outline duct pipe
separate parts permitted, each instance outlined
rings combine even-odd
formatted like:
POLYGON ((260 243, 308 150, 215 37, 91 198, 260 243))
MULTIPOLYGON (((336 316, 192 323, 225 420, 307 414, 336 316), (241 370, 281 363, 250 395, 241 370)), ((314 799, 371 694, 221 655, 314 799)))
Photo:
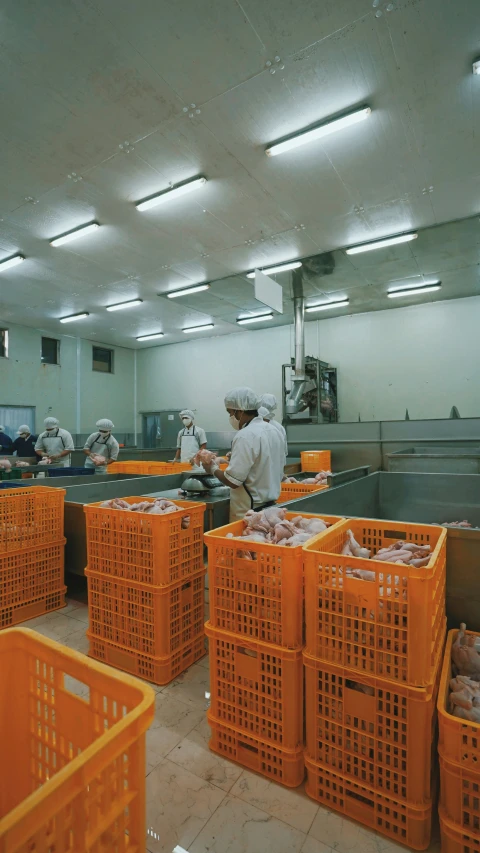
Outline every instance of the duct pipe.
POLYGON ((304 408, 302 398, 304 392, 307 384, 305 373, 305 346, 304 323, 304 301, 302 275, 302 267, 292 271, 292 276, 294 311, 294 332, 295 346, 294 377, 291 390, 286 402, 286 414, 294 414, 304 408))

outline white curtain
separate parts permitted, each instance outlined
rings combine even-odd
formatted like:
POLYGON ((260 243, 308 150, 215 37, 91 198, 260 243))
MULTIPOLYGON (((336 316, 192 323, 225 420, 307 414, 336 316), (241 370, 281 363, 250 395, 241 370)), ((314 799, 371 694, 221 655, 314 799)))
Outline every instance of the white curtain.
POLYGON ((34 434, 35 428, 35 407, 0 406, 0 425, 5 426, 5 431, 14 441, 17 437, 17 433, 19 426, 25 424, 29 425, 32 434, 34 434))

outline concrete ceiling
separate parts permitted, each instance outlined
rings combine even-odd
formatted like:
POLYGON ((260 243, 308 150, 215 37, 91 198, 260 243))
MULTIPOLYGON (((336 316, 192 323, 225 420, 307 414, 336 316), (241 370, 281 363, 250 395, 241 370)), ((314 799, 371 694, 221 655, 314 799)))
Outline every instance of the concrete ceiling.
MULTIPOLYGON (((0 276, 0 320, 132 347, 138 335, 164 331, 161 345, 187 340, 181 328, 213 321, 212 335, 238 332, 237 316, 262 309, 242 271, 333 250, 412 229, 424 229, 416 242, 355 257, 336 250, 332 275, 309 277, 307 292, 312 302, 325 295, 350 298, 349 311, 368 311, 426 301, 479 294, 480 164, 477 139, 480 131, 480 77, 472 75, 471 64, 480 52, 480 19, 476 0, 367 0, 290 0, 77 0, 6 0, 2 7, 0 37, 2 179, 0 183, 0 259, 21 252, 28 260, 0 276), (373 108, 369 120, 279 157, 267 158, 265 144, 365 102, 373 108), (201 174, 209 181, 195 193, 140 214, 133 202, 201 174), (394 301, 385 297, 391 281, 417 281, 442 278, 441 291, 394 301), (51 248, 50 238, 95 219, 102 225, 96 232, 64 247, 51 248), (211 290, 173 301, 157 295, 198 281, 213 281, 211 290), (145 301, 136 309, 110 314, 104 306, 139 297, 145 301), (62 327, 59 317, 89 310, 87 320, 62 327), (467 217, 473 218, 437 228, 427 227, 467 217)), ((291 322, 290 275, 284 273, 276 279, 284 286, 285 310, 272 324, 291 322)))

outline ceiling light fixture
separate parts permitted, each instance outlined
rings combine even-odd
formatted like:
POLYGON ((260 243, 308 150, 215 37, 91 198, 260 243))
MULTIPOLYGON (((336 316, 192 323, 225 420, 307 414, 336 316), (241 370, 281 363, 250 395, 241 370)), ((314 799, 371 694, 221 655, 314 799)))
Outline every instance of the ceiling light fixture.
MULTIPOLYGON (((259 271, 266 275, 270 275, 296 269, 302 266, 302 261, 292 261, 284 263, 279 265, 266 268, 259 269, 259 271)), ((255 270, 245 276, 250 279, 255 279, 255 270)))
POLYGON ((202 284, 199 284, 195 286, 181 289, 174 291, 169 292, 165 295, 170 299, 179 297, 207 290, 210 288, 210 284, 206 283, 202 284))
POLYGON ((3 272, 19 264, 25 260, 25 256, 19 254, 0 261, 0 272, 3 272))
POLYGON ((185 328, 182 331, 185 333, 189 333, 198 332, 214 328, 214 324, 213 323, 209 323, 204 325, 185 328))
POLYGON ((273 313, 264 313, 266 314, 257 315, 243 318, 239 318, 236 320, 237 324, 245 325, 246 324, 268 321, 273 319, 273 313))
POLYGON ((139 342, 152 340, 164 337, 164 333, 158 332, 160 333, 156 333, 147 335, 140 336, 136 338, 139 342))
POLYGON ((342 300, 332 301, 320 303, 316 305, 312 305, 305 308, 306 313, 311 313, 324 310, 336 308, 345 307, 349 305, 349 299, 342 300))
POLYGON ((441 289, 441 282, 437 282, 428 285, 395 289, 388 291, 387 298, 396 298, 415 295, 437 291, 441 289))
POLYGON ((92 222, 88 224, 81 226, 55 238, 50 241, 51 246, 57 247, 81 237, 85 236, 90 233, 99 228, 100 226, 98 222, 92 222))
POLYGON ((89 316, 89 312, 82 312, 84 313, 80 313, 72 315, 62 318, 60 318, 60 323, 64 323, 63 324, 72 322, 83 319, 89 316))
POLYGON ((411 233, 395 236, 348 248, 345 250, 347 255, 353 255, 374 250, 412 241, 418 237, 418 233, 412 231, 411 233))
POLYGON ((112 305, 105 308, 109 312, 126 309, 137 306, 143 303, 143 299, 135 299, 129 301, 112 305))
POLYGON ((171 200, 176 199, 204 185, 208 180, 202 176, 168 189, 147 198, 136 203, 136 209, 139 211, 144 211, 152 208, 171 200))
POLYGON ((267 156, 275 156, 303 145, 322 138, 344 128, 357 123, 367 118, 371 113, 371 109, 368 105, 361 108, 336 119, 325 122, 309 130, 302 131, 288 138, 275 143, 270 144, 266 149, 267 156))
POLYGON ((475 75, 480 75, 480 59, 478 59, 473 62, 472 68, 474 76, 475 75))

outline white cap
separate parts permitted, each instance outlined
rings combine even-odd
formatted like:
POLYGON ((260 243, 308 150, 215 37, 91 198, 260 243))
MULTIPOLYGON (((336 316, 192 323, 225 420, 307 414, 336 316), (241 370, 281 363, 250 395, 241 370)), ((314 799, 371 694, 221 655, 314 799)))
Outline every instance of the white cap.
POLYGON ((262 407, 265 407, 270 415, 273 415, 277 407, 277 402, 276 397, 272 394, 267 393, 262 395, 260 399, 262 407))
POLYGON ((258 415, 264 419, 270 416, 271 413, 269 411, 265 406, 263 406, 258 409, 258 415))
POLYGON ((20 435, 24 433, 30 433, 31 432, 29 426, 24 424, 19 427, 17 434, 20 435))
POLYGON ((190 410, 185 409, 187 410, 182 410, 180 413, 180 418, 188 417, 189 419, 193 421, 194 419, 194 411, 190 410))
POLYGON ((112 421, 108 419, 101 419, 96 422, 96 427, 100 430, 111 431, 114 427, 114 425, 112 421))
POLYGON ((249 387, 244 386, 242 387, 237 387, 229 391, 224 398, 224 403, 226 408, 242 411, 250 411, 257 410, 260 404, 260 400, 257 394, 249 387))
POLYGON ((4 432, 5 431, 5 427, 2 425, 0 425, 0 432, 4 432))
POLYGON ((59 420, 53 417, 49 417, 44 420, 44 424, 46 429, 51 429, 56 427, 59 426, 59 420))

